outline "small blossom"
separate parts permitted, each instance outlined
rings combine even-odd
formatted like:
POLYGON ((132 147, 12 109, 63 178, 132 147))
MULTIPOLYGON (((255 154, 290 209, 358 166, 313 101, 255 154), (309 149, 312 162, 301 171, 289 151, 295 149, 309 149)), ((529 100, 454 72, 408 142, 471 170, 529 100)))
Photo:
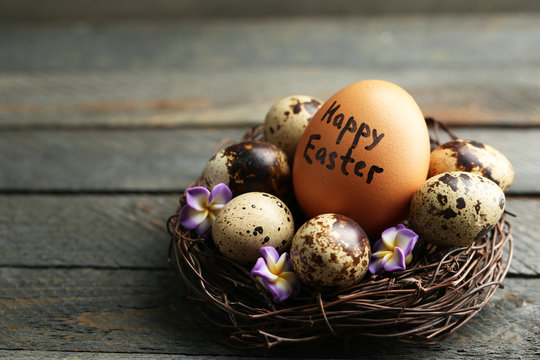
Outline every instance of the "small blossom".
POLYGON ((372 250, 371 262, 369 266, 369 270, 373 275, 384 269, 389 272, 399 270, 404 270, 412 259, 412 251, 418 239, 418 234, 400 224, 395 227, 387 228, 382 234, 381 238, 373 245, 372 250))
POLYGON ((280 257, 275 248, 269 246, 261 247, 260 251, 263 257, 259 258, 250 273, 255 276, 258 281, 272 294, 274 303, 279 303, 295 295, 300 291, 301 283, 299 277, 293 272, 288 253, 283 253, 280 257))
POLYGON ((179 215, 179 221, 181 225, 188 229, 195 230, 199 236, 207 236, 212 226, 218 212, 224 207, 226 203, 232 199, 232 193, 226 184, 221 183, 214 186, 211 192, 207 189, 203 187, 193 187, 186 190, 186 203, 182 208, 179 215))

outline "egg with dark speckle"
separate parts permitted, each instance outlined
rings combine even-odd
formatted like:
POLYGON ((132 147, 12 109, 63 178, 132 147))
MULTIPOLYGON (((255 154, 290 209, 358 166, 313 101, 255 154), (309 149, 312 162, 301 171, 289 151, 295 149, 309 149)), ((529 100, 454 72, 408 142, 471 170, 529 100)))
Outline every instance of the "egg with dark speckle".
POLYGON ((456 171, 463 171, 477 173, 486 177, 498 184, 504 192, 511 185, 514 179, 514 170, 509 160, 500 152, 491 146, 477 141, 457 139, 440 146, 431 153, 430 160, 429 177, 445 172, 456 171))
POLYGON ((288 163, 286 154, 280 149, 274 145, 266 142, 256 141, 242 141, 222 149, 212 157, 205 167, 202 178, 203 185, 210 188, 220 183, 228 185, 234 196, 249 192, 265 192, 273 194, 281 198, 286 198, 292 187, 291 169, 288 163))
POLYGON ((277 197, 271 194, 259 192, 250 192, 239 195, 230 200, 218 214, 215 219, 212 230, 213 241, 221 253, 225 256, 241 263, 253 263, 260 257, 259 249, 264 246, 271 246, 275 248, 281 253, 289 248, 294 234, 294 219, 288 207, 277 197))
POLYGON ((330 288, 345 288, 351 286, 360 281, 367 271, 371 254, 369 239, 360 225, 348 217, 338 214, 329 213, 316 216, 302 225, 293 237, 290 253, 291 262, 295 271, 304 283, 322 290, 330 288))
POLYGON ((420 237, 433 244, 441 246, 467 246, 480 239, 490 231, 499 221, 504 211, 505 205, 505 196, 502 190, 496 183, 481 175, 473 173, 456 171, 440 174, 430 178, 420 187, 413 197, 410 209, 410 224, 420 237))
POLYGON ((265 117, 264 128, 265 140, 281 148, 287 155, 292 163, 296 149, 299 140, 312 117, 322 105, 321 101, 310 96, 302 95, 293 95, 284 98, 275 103, 270 109, 265 117))

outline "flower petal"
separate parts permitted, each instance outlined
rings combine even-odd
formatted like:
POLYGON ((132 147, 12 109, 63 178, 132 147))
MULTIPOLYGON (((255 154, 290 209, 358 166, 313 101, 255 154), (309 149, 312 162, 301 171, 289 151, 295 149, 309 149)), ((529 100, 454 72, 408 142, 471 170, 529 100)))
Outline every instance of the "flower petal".
POLYGON ((393 256, 394 252, 389 250, 383 250, 373 253, 372 254, 372 258, 380 259, 381 258, 388 258, 392 256, 393 256))
POLYGON ((292 292, 291 296, 297 295, 299 292, 301 288, 301 281, 299 277, 293 272, 291 271, 281 272, 281 277, 286 280, 288 281, 292 288, 292 292))
POLYGON ((396 247, 394 250, 394 255, 388 260, 384 266, 384 269, 389 272, 399 270, 403 270, 406 268, 405 263, 405 256, 401 249, 402 248, 396 247))
POLYGON ((409 229, 403 229, 398 232, 395 239, 396 246, 400 247, 403 252, 405 256, 408 256, 412 251, 418 239, 418 235, 413 231, 409 229))
POLYGON ((284 279, 280 278, 275 283, 271 283, 265 284, 267 288, 272 295, 275 303, 279 303, 285 300, 291 296, 293 290, 289 282, 284 279))
POLYGON ((271 246, 264 246, 259 249, 260 254, 261 253, 265 260, 267 264, 271 263, 272 264, 276 264, 279 260, 280 257, 279 254, 275 248, 271 246))
POLYGON ((380 239, 376 241, 372 247, 371 252, 372 250, 372 254, 378 251, 386 249, 382 240, 383 239, 380 239))
POLYGON ((375 259, 373 257, 372 260, 370 263, 368 268, 369 270, 372 274, 376 274, 380 272, 383 268, 385 263, 385 258, 384 257, 382 258, 375 259))
POLYGON ((195 229, 196 233, 201 236, 205 235, 209 231, 213 224, 213 220, 208 217, 206 217, 202 223, 195 229))
POLYGON ((267 280, 271 282, 275 282, 277 280, 278 276, 270 272, 268 268, 264 259, 259 257, 251 271, 252 275, 260 277, 267 280))
POLYGON ((385 247, 390 250, 393 250, 395 245, 394 242, 395 242, 395 238, 399 230, 398 227, 392 227, 383 231, 382 236, 381 234, 381 239, 384 244, 385 247))
POLYGON ((228 186, 223 183, 219 183, 213 187, 208 200, 209 205, 212 209, 214 206, 221 208, 228 202, 232 199, 232 193, 228 186))
POLYGON ((202 211, 195 209, 188 205, 182 206, 179 216, 179 221, 181 225, 188 229, 194 229, 198 227, 207 217, 207 211, 202 211))
POLYGON ((208 202, 208 198, 210 194, 209 190, 203 187, 193 187, 186 190, 186 203, 194 209, 201 211, 205 210, 208 202))
POLYGON ((267 263, 271 272, 277 275, 278 275, 279 273, 280 277, 287 263, 287 259, 288 255, 287 253, 283 253, 279 258, 278 261, 271 265, 267 263))
POLYGON ((405 261, 406 265, 410 264, 410 263, 412 260, 413 256, 412 251, 410 254, 406 256, 405 261))

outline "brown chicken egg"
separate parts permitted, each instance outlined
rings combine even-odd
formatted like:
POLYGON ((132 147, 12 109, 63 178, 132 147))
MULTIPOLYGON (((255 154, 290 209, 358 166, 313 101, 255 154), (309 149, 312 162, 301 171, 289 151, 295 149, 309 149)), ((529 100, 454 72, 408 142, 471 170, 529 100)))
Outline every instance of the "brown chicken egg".
POLYGON ((266 142, 254 141, 242 141, 220 150, 207 164, 202 177, 204 186, 211 188, 220 182, 229 186, 234 196, 244 193, 257 191, 270 193, 282 198, 286 198, 292 187, 291 171, 285 153, 274 145, 266 142))
POLYGON ((368 80, 355 83, 341 90, 330 98, 313 117, 298 144, 293 165, 293 184, 298 203, 308 218, 325 213, 338 213, 352 218, 373 238, 379 237, 383 230, 400 222, 407 214, 412 196, 427 178, 430 152, 430 140, 426 124, 421 111, 411 95, 397 85, 383 80, 368 80))
POLYGON ((322 214, 309 220, 300 227, 293 237, 290 253, 291 262, 295 271, 305 284, 313 286, 322 290, 333 287, 340 288, 351 286, 360 281, 368 269, 371 253, 369 239, 361 227, 353 220, 345 216, 337 214, 322 214))
POLYGON ((429 177, 442 173, 453 171, 463 171, 477 173, 486 177, 498 184, 504 192, 511 185, 514 179, 514 170, 509 160, 501 153, 491 146, 480 142, 470 140, 456 139, 440 146, 431 153, 429 173, 429 177))

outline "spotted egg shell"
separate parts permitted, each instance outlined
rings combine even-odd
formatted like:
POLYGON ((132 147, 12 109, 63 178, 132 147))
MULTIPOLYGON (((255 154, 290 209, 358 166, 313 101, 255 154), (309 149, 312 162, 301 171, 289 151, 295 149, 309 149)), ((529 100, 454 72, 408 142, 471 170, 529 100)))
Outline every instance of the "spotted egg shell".
POLYGON ((290 254, 292 264, 295 271, 304 283, 323 290, 332 287, 344 288, 353 285, 361 280, 368 268, 371 254, 369 239, 363 229, 354 220, 342 215, 330 213, 319 215, 309 220, 300 227, 294 236, 291 247, 290 254))
POLYGON ((428 179, 418 190, 412 198, 410 210, 410 223, 413 229, 425 240, 435 245, 448 246, 466 246, 481 238, 489 232, 501 218, 505 207, 505 196, 501 188, 494 182, 478 174, 473 173, 456 171, 439 174, 428 179))
POLYGON ((498 184, 504 192, 511 185, 514 179, 514 170, 509 160, 500 152, 491 146, 480 142, 470 140, 456 139, 440 146, 432 152, 430 158, 429 177, 445 172, 456 171, 463 171, 477 173, 486 177, 498 184))
POLYGON ((282 252, 290 246, 294 232, 294 220, 290 211, 283 201, 271 194, 259 192, 248 192, 235 197, 225 205, 216 217, 213 225, 212 234, 215 245, 224 256, 242 263, 250 263, 256 261, 260 254, 259 249, 264 246, 271 246, 282 252))
POLYGON ((275 103, 270 109, 265 117, 264 128, 265 139, 283 150, 292 162, 298 142, 309 122, 313 116, 321 106, 322 102, 315 98, 305 95, 293 95, 284 98, 275 103))
POLYGON ((248 192, 265 192, 273 194, 281 198, 286 198, 292 187, 291 170, 285 153, 274 145, 267 142, 255 141, 241 141, 222 149, 212 157, 205 167, 202 178, 204 186, 211 188, 220 183, 228 185, 234 196, 248 192))

